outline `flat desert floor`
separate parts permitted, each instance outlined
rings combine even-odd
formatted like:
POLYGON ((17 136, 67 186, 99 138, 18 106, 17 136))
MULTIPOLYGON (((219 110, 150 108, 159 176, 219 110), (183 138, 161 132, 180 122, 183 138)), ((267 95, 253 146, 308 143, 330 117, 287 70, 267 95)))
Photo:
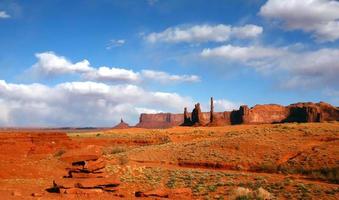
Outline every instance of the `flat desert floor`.
POLYGON ((0 199, 7 199, 339 199, 339 122, 301 124, 240 125, 220 127, 176 127, 168 129, 109 129, 78 132, 70 130, 52 130, 4 129, 0 130, 0 199), (99 180, 110 184, 103 189, 103 183, 95 183, 99 180), (54 189, 61 185, 62 190, 54 189), (68 184, 77 180, 76 184, 68 184), (87 163, 86 159, 92 161, 87 163))

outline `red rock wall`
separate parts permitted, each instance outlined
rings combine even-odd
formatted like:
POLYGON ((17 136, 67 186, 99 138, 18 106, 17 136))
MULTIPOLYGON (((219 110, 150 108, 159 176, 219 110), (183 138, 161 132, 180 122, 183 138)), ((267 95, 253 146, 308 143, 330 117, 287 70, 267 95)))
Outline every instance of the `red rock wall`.
POLYGON ((224 111, 226 112, 215 112, 213 113, 214 119, 214 121, 213 122, 208 125, 210 126, 220 126, 227 125, 231 124, 231 112, 224 111))
POLYGON ((182 114, 161 113, 155 114, 144 114, 144 113, 140 115, 139 123, 135 126, 137 127, 144 128, 166 128, 174 126, 177 126, 182 124, 184 120, 184 115, 182 114))
MULTIPOLYGON (((229 112, 214 112, 213 115, 215 120, 210 124, 210 112, 202 112, 199 114, 201 123, 200 125, 217 126, 221 126, 231 124, 264 124, 288 122, 309 122, 332 121, 339 121, 339 109, 329 104, 323 102, 315 103, 307 102, 309 103, 298 103, 287 106, 283 106, 274 104, 257 105, 251 108, 247 106, 242 106, 237 110, 229 112)), ((158 113, 160 114, 141 114, 140 121, 135 127, 150 128, 166 128, 183 124, 184 120, 184 114, 158 113)), ((191 117, 191 112, 187 114, 191 117)))
POLYGON ((257 105, 250 109, 247 116, 245 116, 246 120, 245 121, 246 124, 260 124, 277 123, 281 122, 288 117, 289 113, 289 109, 285 107, 280 105, 273 104, 269 104, 267 105, 257 105))

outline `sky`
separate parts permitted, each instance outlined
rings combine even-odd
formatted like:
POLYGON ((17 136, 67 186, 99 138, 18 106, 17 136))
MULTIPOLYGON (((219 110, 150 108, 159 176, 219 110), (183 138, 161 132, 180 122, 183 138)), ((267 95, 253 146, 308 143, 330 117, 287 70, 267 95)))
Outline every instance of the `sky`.
POLYGON ((184 106, 191 110, 196 102, 200 102, 204 111, 209 111, 209 97, 215 97, 215 111, 233 110, 244 104, 251 106, 270 103, 285 105, 297 102, 315 102, 324 101, 339 107, 339 34, 339 1, 331 0, 136 0, 48 0, 0 0, 0 126, 13 127, 45 127, 114 126, 121 118, 132 125, 138 122, 140 113, 154 113, 163 112, 182 113, 184 106))

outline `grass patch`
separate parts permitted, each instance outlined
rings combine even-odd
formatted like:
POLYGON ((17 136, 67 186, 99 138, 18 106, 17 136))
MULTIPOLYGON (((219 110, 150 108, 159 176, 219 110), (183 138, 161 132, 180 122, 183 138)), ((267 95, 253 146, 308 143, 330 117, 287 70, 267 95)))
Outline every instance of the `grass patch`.
POLYGON ((125 149, 127 148, 121 147, 111 147, 103 149, 103 155, 107 155, 116 154, 128 151, 125 149))
POLYGON ((255 166, 251 168, 251 171, 260 172, 272 173, 276 173, 278 170, 278 166, 276 164, 269 162, 265 162, 260 165, 256 166, 255 166))
POLYGON ((322 168, 318 170, 310 170, 302 171, 301 173, 307 176, 312 179, 319 179, 331 182, 332 183, 334 183, 339 184, 339 168, 322 168))

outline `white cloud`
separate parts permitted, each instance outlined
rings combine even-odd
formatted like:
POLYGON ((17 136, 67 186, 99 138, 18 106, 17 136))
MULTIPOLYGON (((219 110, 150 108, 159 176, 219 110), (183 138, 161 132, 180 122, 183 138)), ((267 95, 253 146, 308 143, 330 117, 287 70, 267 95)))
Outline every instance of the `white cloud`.
POLYGON ((180 82, 199 82, 200 80, 200 78, 198 76, 194 75, 171 75, 165 72, 160 71, 148 70, 142 70, 141 72, 142 78, 143 76, 146 80, 147 79, 158 81, 163 83, 180 82))
POLYGON ((118 40, 113 39, 111 40, 110 40, 106 47, 107 50, 109 50, 115 47, 119 47, 123 46, 126 42, 126 41, 122 39, 118 39, 118 40))
POLYGON ((153 43, 158 42, 167 42, 171 43, 186 42, 223 42, 227 41, 231 38, 237 38, 241 39, 258 37, 263 31, 263 28, 259 26, 250 24, 244 26, 238 27, 233 27, 229 25, 220 24, 218 25, 200 25, 181 27, 172 27, 168 28, 162 32, 156 33, 156 32, 148 34, 149 35, 145 36, 146 41, 153 43))
POLYGON ((164 83, 195 82, 199 81, 199 77, 195 75, 172 75, 162 71, 144 70, 140 72, 136 72, 130 69, 126 69, 118 67, 104 67, 95 68, 91 66, 88 60, 84 60, 76 63, 73 63, 69 60, 64 57, 57 55, 53 52, 45 52, 36 54, 37 59, 38 57, 38 62, 33 65, 29 71, 35 76, 42 77, 47 76, 55 76, 65 74, 78 74, 85 80, 105 82, 130 82, 134 83, 142 81, 146 81, 150 80, 157 81, 164 83))
POLYGON ((259 36, 263 32, 263 28, 259 26, 250 24, 247 25, 238 27, 234 27, 230 30, 232 30, 232 34, 231 36, 235 38, 245 39, 248 38, 254 38, 259 36))
POLYGON ((214 103, 214 110, 217 112, 227 111, 231 111, 235 109, 239 109, 240 103, 235 103, 225 99, 218 99, 213 101, 214 103))
POLYGON ((242 47, 228 45, 223 46, 210 49, 204 49, 201 53, 201 57, 213 59, 216 58, 229 62, 236 62, 250 66, 266 74, 275 74, 275 76, 283 79, 282 86, 284 88, 317 86, 318 87, 326 86, 335 87, 339 85, 339 79, 337 79, 337 74, 339 74, 339 50, 337 49, 325 48, 313 51, 293 51, 288 48, 276 48, 256 46, 242 47))
POLYGON ((103 83, 89 82, 70 82, 62 83, 52 87, 40 84, 10 84, 3 80, 0 80, 0 98, 1 106, 7 109, 0 109, 0 125, 5 126, 112 126, 122 117, 128 122, 135 123, 141 111, 152 112, 164 110, 168 112, 181 112, 183 107, 192 104, 192 99, 175 93, 168 93, 147 91, 135 85, 108 85, 103 83))
POLYGON ((332 0, 268 0, 261 8, 259 13, 260 15, 270 19, 275 19, 282 22, 285 28, 291 30, 295 30, 297 29, 312 33, 315 38, 320 41, 334 41, 339 39, 339 2, 332 0))
POLYGON ((150 114, 160 113, 164 113, 164 111, 160 110, 153 109, 140 107, 136 107, 136 109, 139 114, 143 113, 150 114))
POLYGON ((100 67, 96 70, 93 69, 93 70, 89 72, 83 74, 83 78, 86 80, 106 81, 130 81, 134 82, 139 81, 140 77, 139 73, 134 72, 133 70, 129 70, 121 68, 114 68, 104 67, 100 67))
POLYGON ((244 62, 250 61, 258 59, 268 58, 275 57, 280 55, 284 52, 283 51, 273 48, 268 48, 257 46, 242 47, 238 46, 228 45, 218 47, 214 48, 206 48, 201 52, 201 56, 206 57, 220 57, 224 59, 234 60, 244 62))
POLYGON ((48 75, 46 76, 73 73, 83 73, 88 72, 93 70, 90 66, 90 64, 88 60, 84 60, 76 63, 74 64, 70 61, 68 60, 64 57, 56 55, 54 52, 45 52, 41 53, 37 53, 35 56, 38 58, 38 62, 33 65, 32 68, 33 70, 42 75, 48 75))
POLYGON ((3 18, 3 19, 8 18, 12 17, 10 15, 5 12, 7 11, 0 11, 0 19, 3 18))

